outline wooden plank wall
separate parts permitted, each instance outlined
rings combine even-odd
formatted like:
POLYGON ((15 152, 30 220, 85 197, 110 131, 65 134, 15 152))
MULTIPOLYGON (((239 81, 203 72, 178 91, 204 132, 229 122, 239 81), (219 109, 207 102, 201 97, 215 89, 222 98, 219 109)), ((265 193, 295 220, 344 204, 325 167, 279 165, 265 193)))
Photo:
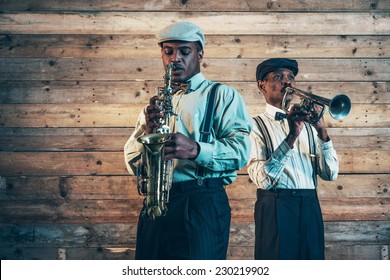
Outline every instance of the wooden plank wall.
MULTIPOLYGON (((255 87, 255 68, 261 60, 271 57, 298 58, 301 73, 296 77, 300 88, 328 98, 342 92, 350 96, 353 104, 351 114, 343 121, 335 121, 326 114, 326 120, 341 162, 339 179, 335 182, 320 182, 319 192, 325 221, 327 259, 387 259, 390 242, 390 163, 390 114, 390 1, 287 0, 259 1, 252 0, 208 1, 144 0, 79 1, 73 0, 0 0, 0 259, 134 259, 137 214, 142 202, 135 189, 134 178, 127 174, 123 157, 123 146, 134 127, 138 113, 162 82, 162 68, 159 51, 154 36, 157 30, 172 22, 185 20, 194 22, 204 29, 207 40, 203 70, 207 78, 233 85, 241 92, 253 116, 264 110, 264 100, 255 87)), ((228 259, 252 259, 254 240, 253 209, 255 198, 255 186, 249 180, 244 167, 235 183, 227 188, 233 213, 228 259)))

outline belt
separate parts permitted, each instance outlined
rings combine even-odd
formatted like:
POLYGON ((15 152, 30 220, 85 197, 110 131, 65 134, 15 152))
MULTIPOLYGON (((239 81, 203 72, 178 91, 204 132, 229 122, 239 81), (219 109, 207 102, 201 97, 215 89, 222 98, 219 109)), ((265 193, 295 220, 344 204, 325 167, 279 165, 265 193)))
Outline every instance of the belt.
POLYGON ((185 192, 202 188, 206 188, 223 187, 223 179, 221 178, 204 178, 201 183, 197 180, 192 180, 180 182, 173 183, 172 186, 171 190, 173 190, 179 192, 185 192))
POLYGON ((257 197, 264 196, 276 196, 274 197, 283 196, 304 197, 316 197, 317 193, 316 189, 278 189, 266 190, 258 188, 257 191, 257 197))

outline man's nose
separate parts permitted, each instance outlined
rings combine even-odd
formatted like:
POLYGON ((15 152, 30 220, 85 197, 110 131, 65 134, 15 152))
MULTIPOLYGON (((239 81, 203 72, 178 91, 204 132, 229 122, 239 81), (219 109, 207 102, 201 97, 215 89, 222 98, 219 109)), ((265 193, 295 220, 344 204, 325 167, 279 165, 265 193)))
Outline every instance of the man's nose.
POLYGON ((178 51, 174 51, 170 59, 171 63, 172 62, 180 61, 181 59, 180 53, 178 51))
POLYGON ((283 76, 282 80, 282 84, 285 85, 290 84, 290 82, 291 82, 287 76, 283 76))

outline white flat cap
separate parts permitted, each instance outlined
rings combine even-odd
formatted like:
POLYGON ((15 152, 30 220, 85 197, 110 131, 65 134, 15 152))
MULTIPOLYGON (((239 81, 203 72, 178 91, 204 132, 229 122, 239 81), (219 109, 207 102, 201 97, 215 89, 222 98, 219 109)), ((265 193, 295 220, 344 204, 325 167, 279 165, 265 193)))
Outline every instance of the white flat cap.
POLYGON ((190 22, 178 22, 167 26, 159 32, 156 36, 158 40, 158 44, 168 41, 181 41, 194 42, 199 41, 203 49, 205 40, 203 31, 199 27, 194 24, 190 22))

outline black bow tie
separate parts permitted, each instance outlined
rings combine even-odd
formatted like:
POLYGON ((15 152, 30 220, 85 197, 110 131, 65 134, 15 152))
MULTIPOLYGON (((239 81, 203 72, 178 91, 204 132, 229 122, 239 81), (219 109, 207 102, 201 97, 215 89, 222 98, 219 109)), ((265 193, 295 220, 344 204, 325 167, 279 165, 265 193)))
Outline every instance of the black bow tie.
POLYGON ((287 118, 287 115, 284 113, 280 112, 276 112, 275 115, 275 120, 279 121, 285 119, 283 118, 287 118))

